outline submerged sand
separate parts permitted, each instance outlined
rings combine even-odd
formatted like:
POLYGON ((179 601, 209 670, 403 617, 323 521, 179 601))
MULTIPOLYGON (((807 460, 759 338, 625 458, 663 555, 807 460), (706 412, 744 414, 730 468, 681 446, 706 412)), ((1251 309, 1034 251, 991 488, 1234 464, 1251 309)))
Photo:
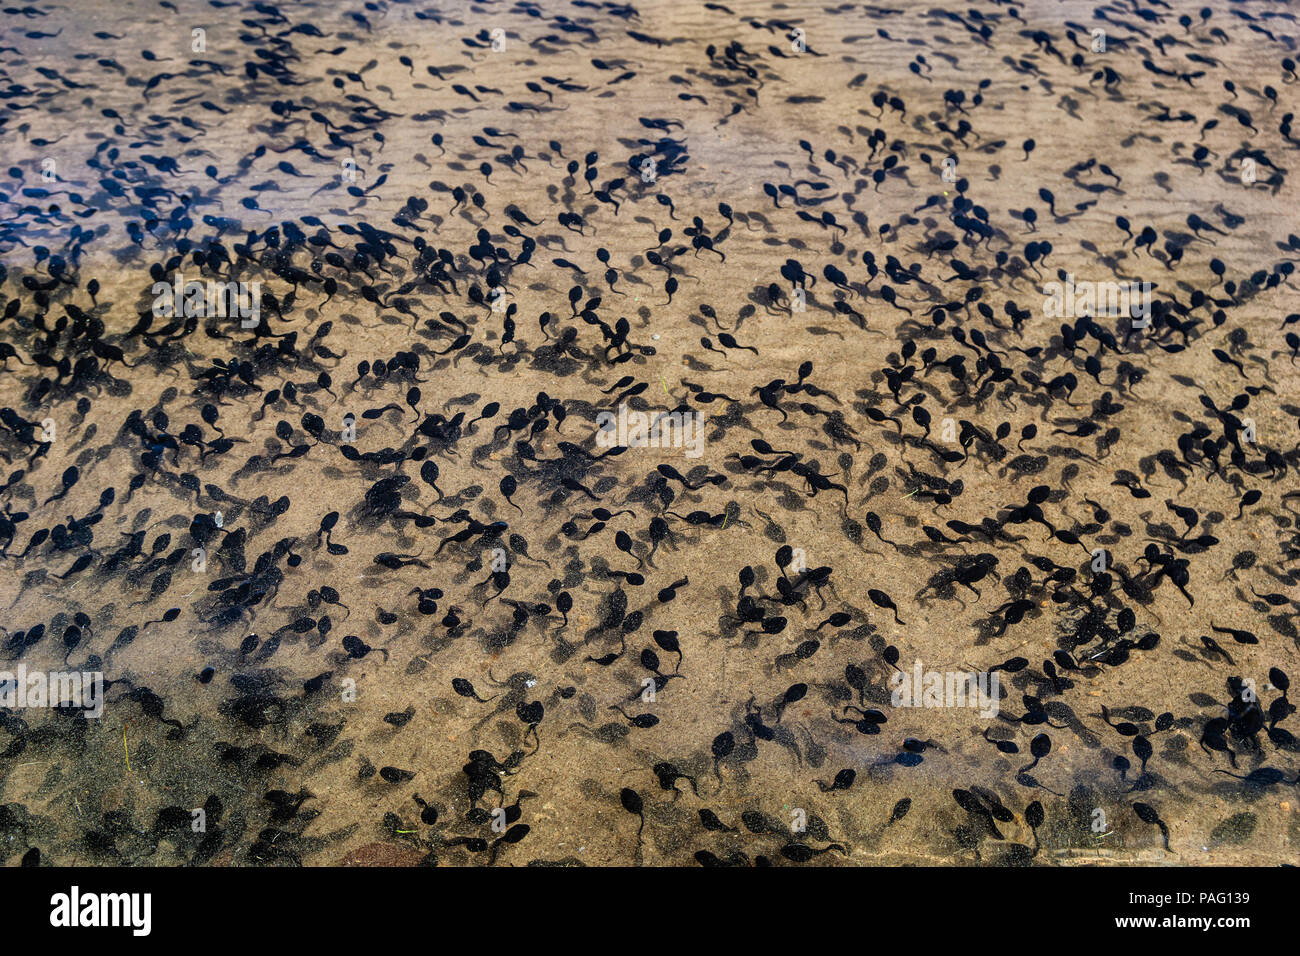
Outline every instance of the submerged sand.
POLYGON ((1290 342, 1296 194, 1289 177, 1295 19, 1281 4, 1144 5, 556 4, 177 4, 53 4, 3 23, 7 180, 0 248, 6 270, 0 403, 32 427, 6 418, 4 512, 12 530, 0 579, 7 670, 101 670, 112 684, 96 721, 34 707, 5 709, 0 780, 6 862, 155 865, 791 862, 826 864, 1280 864, 1297 858, 1295 721, 1270 669, 1296 675, 1297 368, 1290 342), (247 332, 231 317, 178 322, 151 314, 153 284, 181 264, 186 276, 261 282, 265 325, 247 332), (1154 322, 1099 316, 1110 342, 1044 307, 1058 270, 1080 282, 1153 282, 1154 322), (889 681, 898 670, 983 671, 1020 658, 1002 672, 999 715, 959 706, 895 707, 889 681), (704 415, 701 447, 636 447, 601 459, 595 417, 621 400, 631 409, 704 415), (234 267, 170 262, 183 240, 205 253, 218 240, 234 267), (388 362, 411 353, 416 371, 358 377, 358 362, 388 362), (746 566, 761 611, 750 623, 737 615, 746 566), (982 554, 997 560, 970 588, 951 577, 982 554), (499 532, 457 542, 458 512, 499 532), (887 717, 874 734, 854 724, 865 710, 887 717), (514 312, 494 312, 486 300, 498 284, 514 312), (1012 511, 1037 497, 1043 522, 1012 511), (1027 772, 1040 733, 1051 749, 1027 772))

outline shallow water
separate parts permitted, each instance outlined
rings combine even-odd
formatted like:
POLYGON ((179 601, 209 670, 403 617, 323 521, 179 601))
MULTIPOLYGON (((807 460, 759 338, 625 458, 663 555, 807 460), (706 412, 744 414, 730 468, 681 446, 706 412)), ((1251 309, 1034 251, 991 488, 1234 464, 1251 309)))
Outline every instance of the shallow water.
POLYGON ((1212 3, 1185 28, 1165 6, 1018 5, 604 4, 156 4, 106 5, 45 3, 3 21, 4 137, 12 170, 4 192, 2 341, 14 346, 0 383, 5 429, 4 669, 101 671, 112 684, 98 720, 32 707, 6 709, 0 762, 6 859, 80 864, 753 863, 1286 863, 1297 858, 1295 722, 1276 679, 1297 673, 1296 374, 1290 262, 1297 251, 1288 113, 1295 107, 1293 16, 1277 3, 1212 3), (1154 283, 1151 327, 1102 316, 1103 335, 1067 340, 1043 293, 1057 271, 1078 281, 1154 283), (184 276, 261 282, 263 324, 250 332, 234 317, 199 317, 189 325, 151 314, 156 277, 184 276), (917 667, 944 675, 1003 666, 997 715, 968 706, 896 707, 890 677, 917 667), (623 401, 632 410, 703 415, 701 446, 604 448, 596 416, 623 401), (357 369, 403 352, 416 361, 382 378, 357 369), (1257 181, 1242 182, 1239 149, 1256 150, 1257 181), (199 266, 215 240, 235 266, 199 266), (758 614, 739 615, 745 567, 758 614), (1107 30, 1106 53, 1088 50, 1092 26, 1107 30), (498 284, 511 312, 486 304, 498 284))

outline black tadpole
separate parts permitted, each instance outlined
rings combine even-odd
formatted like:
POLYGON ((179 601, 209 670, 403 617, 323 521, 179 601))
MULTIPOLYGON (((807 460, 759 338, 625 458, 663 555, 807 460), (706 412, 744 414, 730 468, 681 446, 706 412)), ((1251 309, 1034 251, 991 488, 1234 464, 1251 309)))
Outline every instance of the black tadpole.
POLYGON ((522 514, 524 514, 523 510, 511 500, 511 496, 517 492, 517 481, 513 475, 506 474, 500 481, 499 486, 500 492, 510 505, 522 514))
POLYGON ((473 699, 481 703, 485 703, 495 699, 495 696, 490 698, 483 698, 478 695, 474 686, 469 680, 462 678, 453 678, 452 683, 454 691, 460 696, 473 699))
POLYGON ((639 820, 637 835, 638 855, 641 853, 642 835, 645 823, 643 798, 634 790, 626 787, 621 790, 620 799, 621 805, 628 813, 638 816, 639 820))
POLYGON ((873 603, 877 606, 892 611, 894 616, 895 622, 901 626, 906 626, 899 617, 898 610, 896 606, 888 594, 880 590, 874 589, 868 589, 868 596, 873 603))
POLYGON ((1171 852, 1169 841, 1169 831, 1167 825, 1162 821, 1157 812, 1152 806, 1141 802, 1134 802, 1133 809, 1136 814, 1143 822, 1157 826, 1161 832, 1165 849, 1171 852))

